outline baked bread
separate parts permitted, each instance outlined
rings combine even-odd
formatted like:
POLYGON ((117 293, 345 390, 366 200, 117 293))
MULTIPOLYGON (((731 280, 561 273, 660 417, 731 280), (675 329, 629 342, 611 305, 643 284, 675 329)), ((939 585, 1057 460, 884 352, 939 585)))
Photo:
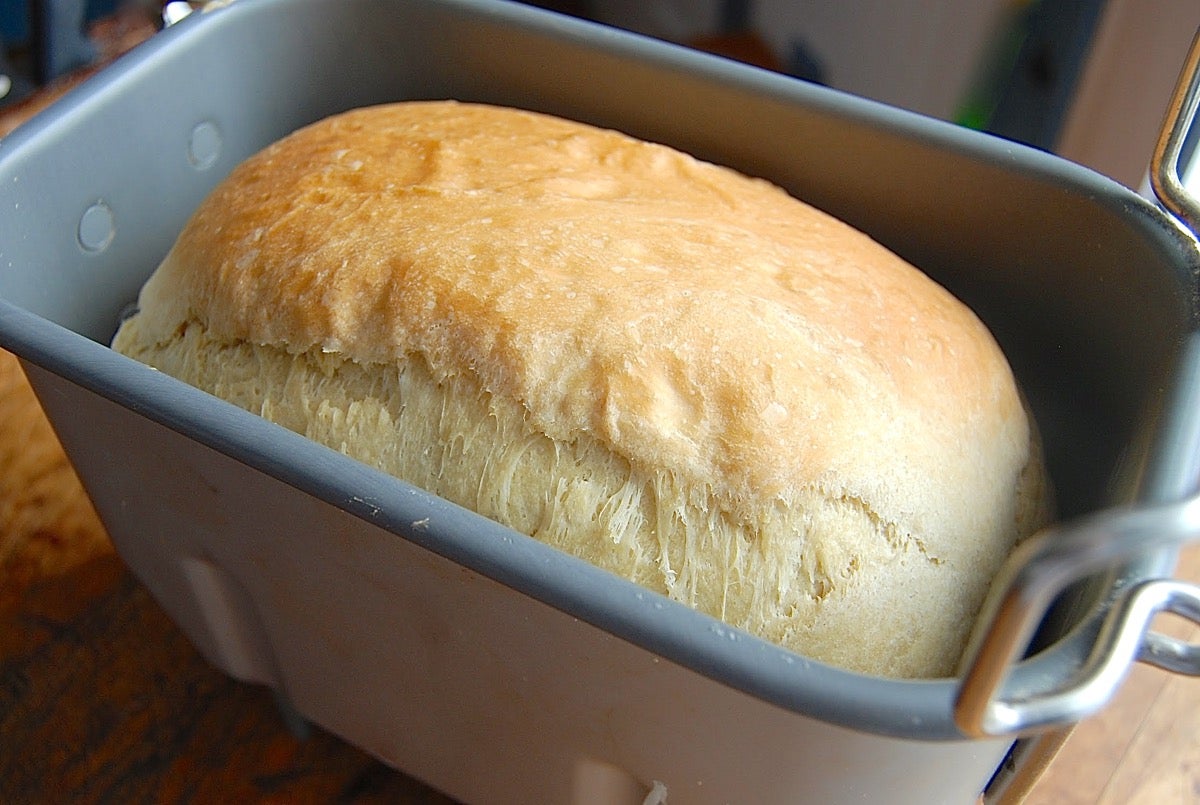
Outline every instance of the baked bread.
POLYGON ((1005 358, 979 319, 941 287, 869 238, 767 183, 625 135, 539 114, 449 101, 403 103, 354 110, 299 130, 244 162, 198 208, 114 339, 116 349, 423 488, 811 658, 870 674, 923 678, 951 674, 990 579, 1015 542, 1044 517, 1046 483, 1031 424, 1005 358))

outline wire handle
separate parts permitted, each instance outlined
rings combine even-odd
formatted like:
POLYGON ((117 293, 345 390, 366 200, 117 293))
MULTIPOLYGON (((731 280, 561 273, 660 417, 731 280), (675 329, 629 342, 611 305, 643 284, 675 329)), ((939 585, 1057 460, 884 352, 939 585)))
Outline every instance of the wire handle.
POLYGON ((1200 110, 1200 31, 1191 44, 1182 72, 1171 99, 1152 157, 1150 180, 1153 192, 1166 209, 1178 218, 1195 234, 1200 232, 1200 202, 1187 191, 1179 172, 1179 165, 1186 138, 1200 110))
POLYGON ((1167 610, 1200 624, 1200 587, 1169 579, 1146 580, 1124 589, 1110 606, 1088 660, 1070 682, 1056 691, 1004 698, 1000 693, 1014 663, 1027 645, 1054 596, 1073 581, 1139 555, 1200 540, 1200 495, 1181 503, 1110 510, 1039 534, 1018 547, 999 582, 1004 595, 994 609, 986 633, 973 652, 955 703, 955 720, 961 730, 972 737, 993 737, 1036 732, 1073 723, 1099 711, 1114 695, 1133 662, 1140 660, 1174 672, 1200 677, 1200 647, 1146 631, 1154 615, 1167 610))

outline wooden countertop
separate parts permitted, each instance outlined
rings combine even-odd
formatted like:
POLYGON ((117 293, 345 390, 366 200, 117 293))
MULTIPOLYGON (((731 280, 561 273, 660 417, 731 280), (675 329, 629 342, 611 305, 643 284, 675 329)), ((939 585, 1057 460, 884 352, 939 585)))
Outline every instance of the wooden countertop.
MULTIPOLYGON (((115 554, 13 357, 0 351, 0 802, 194 801, 443 803, 449 800, 317 728, 302 739, 289 730, 268 691, 231 680, 206 664, 115 554)), ((1200 802, 1200 683, 1138 665, 1109 709, 1077 728, 1025 801, 1039 805, 1099 803, 1150 805, 1200 802)), ((0 117, 0 136, 55 97, 60 87, 0 117)), ((1200 628, 1166 617, 1155 628, 1194 640, 1200 639, 1200 628)), ((1200 548, 1185 553, 1177 576, 1200 582, 1200 548)))

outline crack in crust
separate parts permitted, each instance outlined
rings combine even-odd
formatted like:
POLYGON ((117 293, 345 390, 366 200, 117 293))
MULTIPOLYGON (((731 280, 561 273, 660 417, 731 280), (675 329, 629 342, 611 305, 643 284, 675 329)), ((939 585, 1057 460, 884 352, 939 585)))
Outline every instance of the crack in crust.
POLYGON ((260 415, 642 585, 810 657, 870 673, 881 673, 880 646, 891 663, 881 672, 902 677, 948 673, 957 656, 961 629, 982 596, 982 588, 948 574, 930 572, 947 563, 907 528, 884 517, 862 496, 813 486, 786 502, 774 498, 753 511, 740 506, 736 514, 708 489, 695 489, 665 471, 646 472, 586 436, 564 443, 533 430, 521 406, 483 391, 471 376, 436 379, 418 355, 396 365, 363 365, 317 350, 292 355, 273 347, 214 340, 199 323, 184 324, 168 343, 139 345, 137 317, 126 323, 116 343, 126 353, 260 415), (916 636, 902 603, 915 595, 937 602, 916 636))

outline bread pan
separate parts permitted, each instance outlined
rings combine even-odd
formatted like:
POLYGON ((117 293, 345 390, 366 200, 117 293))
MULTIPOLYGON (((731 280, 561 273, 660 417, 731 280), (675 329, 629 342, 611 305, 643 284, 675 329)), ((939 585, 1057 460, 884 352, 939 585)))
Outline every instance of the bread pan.
POLYGON ((172 25, 0 144, 0 346, 16 352, 122 556, 211 663, 238 678, 275 687, 299 713, 456 798, 476 802, 972 802, 987 785, 992 798, 1015 797, 1056 735, 1104 699, 1009 718, 1015 701, 1059 701, 1083 671, 1101 666, 1116 683, 1137 650, 1097 659, 1133 591, 1172 572, 1174 545, 1193 531, 1200 381, 1194 338, 1197 243, 1171 215, 1125 188, 1053 156, 771 73, 516 4, 461 0, 238 0, 172 25), (1069 553, 1112 523, 1137 550, 1101 552, 1038 585, 1015 630, 988 629, 968 680, 897 681, 848 673, 788 653, 356 463, 108 350, 118 320, 200 199, 241 159, 301 125, 350 107, 401 99, 446 97, 522 106, 621 129, 769 179, 869 233, 922 268, 977 310, 1007 351, 1041 425, 1064 525, 1033 542, 1035 565, 1060 544, 1069 553))

